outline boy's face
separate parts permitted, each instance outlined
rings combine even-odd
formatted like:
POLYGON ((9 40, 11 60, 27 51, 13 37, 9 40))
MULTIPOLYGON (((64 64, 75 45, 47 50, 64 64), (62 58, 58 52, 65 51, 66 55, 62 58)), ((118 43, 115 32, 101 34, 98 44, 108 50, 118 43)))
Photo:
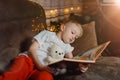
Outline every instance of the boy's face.
POLYGON ((72 43, 76 40, 74 39, 77 39, 78 38, 81 32, 79 27, 80 25, 79 26, 73 23, 69 23, 65 25, 62 26, 64 26, 62 32, 61 38, 64 42, 65 43, 69 43, 67 44, 72 43))

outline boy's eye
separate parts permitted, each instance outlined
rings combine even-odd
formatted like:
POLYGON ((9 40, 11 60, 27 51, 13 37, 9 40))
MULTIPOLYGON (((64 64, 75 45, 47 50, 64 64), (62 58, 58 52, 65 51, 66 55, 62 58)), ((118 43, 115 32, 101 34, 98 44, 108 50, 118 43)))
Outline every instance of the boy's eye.
POLYGON ((70 32, 73 34, 74 34, 74 32, 70 32))

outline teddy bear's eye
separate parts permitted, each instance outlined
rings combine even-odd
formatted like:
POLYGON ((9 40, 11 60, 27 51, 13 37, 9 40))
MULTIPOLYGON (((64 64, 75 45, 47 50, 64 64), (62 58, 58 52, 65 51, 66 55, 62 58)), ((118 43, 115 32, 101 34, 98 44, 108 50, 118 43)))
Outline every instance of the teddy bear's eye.
POLYGON ((57 53, 57 51, 54 52, 57 53))
POLYGON ((61 55, 61 53, 58 54, 61 55))

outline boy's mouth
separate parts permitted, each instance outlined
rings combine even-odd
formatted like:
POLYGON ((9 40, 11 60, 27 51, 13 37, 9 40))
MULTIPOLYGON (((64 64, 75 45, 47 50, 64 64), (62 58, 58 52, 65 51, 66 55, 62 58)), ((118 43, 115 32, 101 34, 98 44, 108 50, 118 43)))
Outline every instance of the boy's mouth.
POLYGON ((69 39, 69 42, 72 42, 72 39, 69 39))

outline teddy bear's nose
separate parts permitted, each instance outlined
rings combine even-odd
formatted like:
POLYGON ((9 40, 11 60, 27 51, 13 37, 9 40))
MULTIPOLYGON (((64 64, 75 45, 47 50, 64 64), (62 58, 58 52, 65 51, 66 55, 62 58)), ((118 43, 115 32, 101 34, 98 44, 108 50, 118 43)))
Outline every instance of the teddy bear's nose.
POLYGON ((58 54, 61 55, 61 53, 58 54))
POLYGON ((59 53, 59 55, 63 55, 63 53, 59 53))

